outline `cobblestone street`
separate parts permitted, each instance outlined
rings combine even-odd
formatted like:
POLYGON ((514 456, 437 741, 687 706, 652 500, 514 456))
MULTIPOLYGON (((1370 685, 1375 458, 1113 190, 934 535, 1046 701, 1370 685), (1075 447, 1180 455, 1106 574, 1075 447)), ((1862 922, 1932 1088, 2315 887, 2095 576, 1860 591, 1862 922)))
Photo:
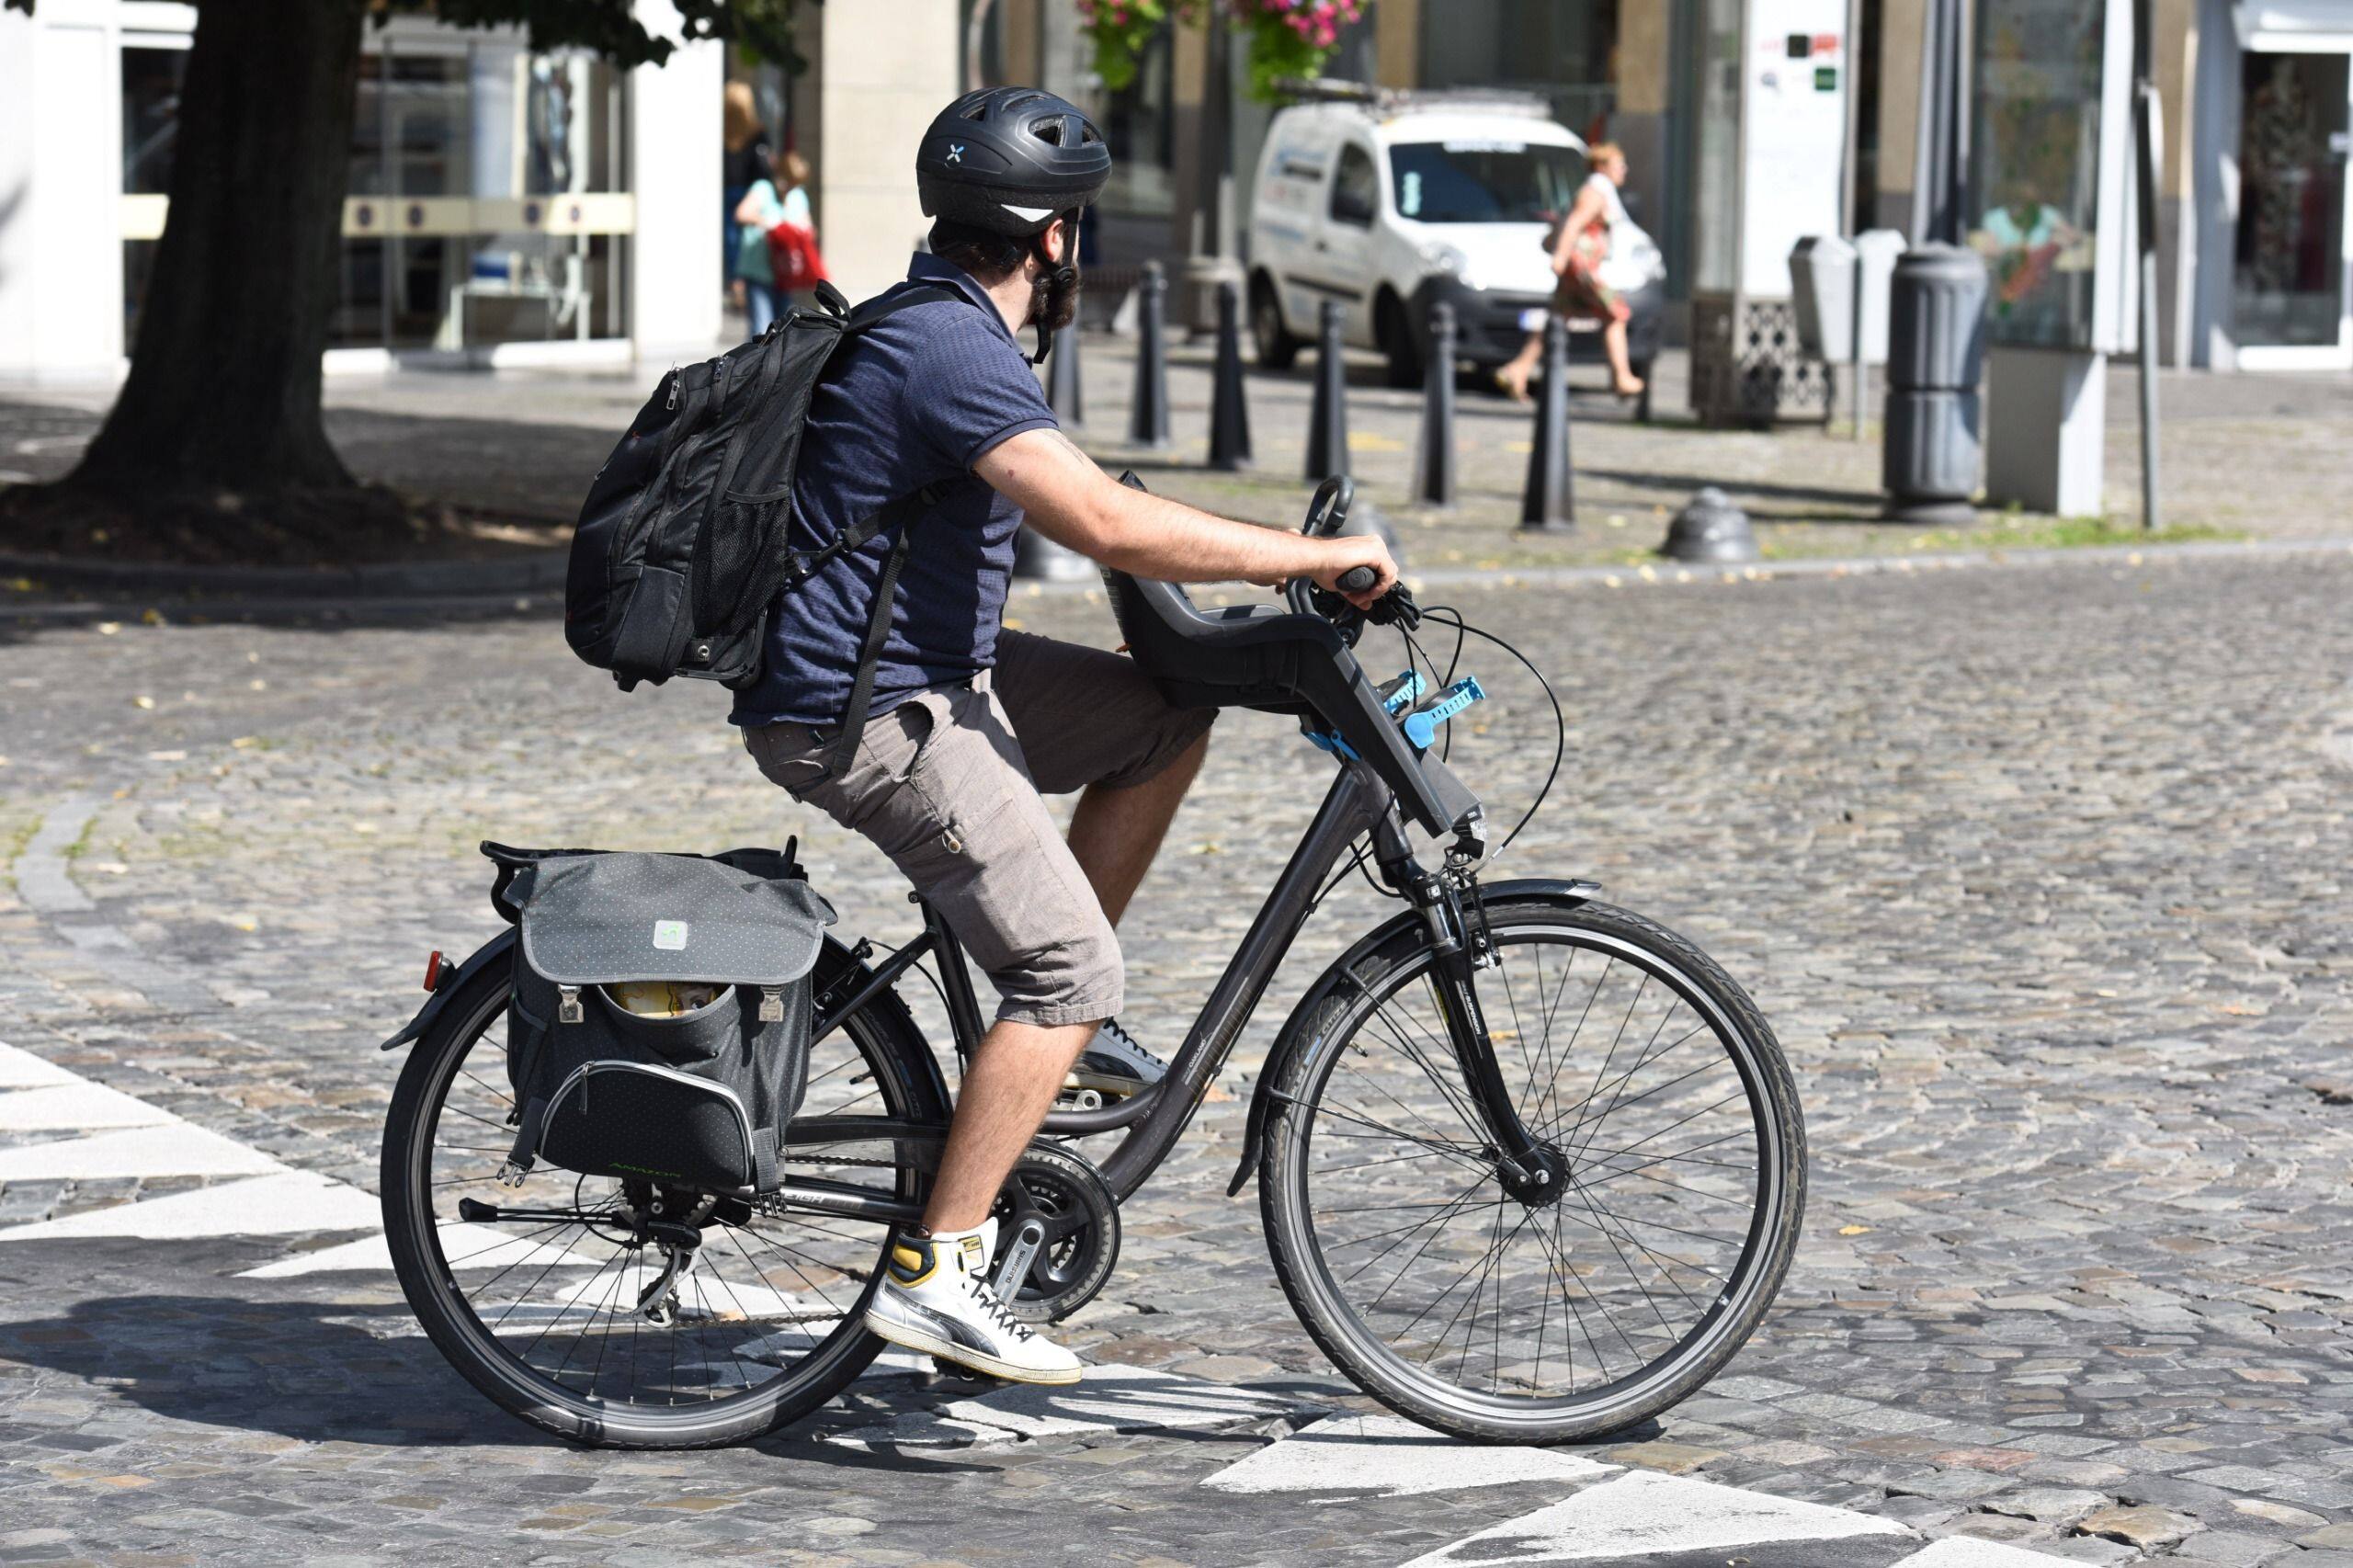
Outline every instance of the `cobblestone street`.
MULTIPOLYGON (((708 687, 617 696, 541 617, 309 630, 109 624, 0 631, 0 1562, 672 1562, 695 1558, 888 1563, 1636 1562, 1677 1568, 2024 1568, 2040 1559, 2353 1568, 2353 920, 2345 897, 2353 848, 2353 558, 2321 551, 1787 581, 1449 589, 1445 595, 1554 676, 1571 726, 1559 789, 1496 874, 1582 875, 1707 949, 1757 997, 1796 1067, 1813 1161, 1805 1239, 1777 1309, 1722 1378, 1651 1426, 1586 1449, 1463 1452, 1385 1426, 1315 1351, 1274 1283, 1253 1197, 1225 1198, 1254 1074, 1293 997, 1385 905, 1348 882, 1313 921, 1186 1145, 1129 1208, 1120 1277, 1066 1329, 1108 1375, 1094 1401, 1051 1408, 881 1365, 822 1419, 744 1449, 664 1455, 591 1454, 546 1440, 486 1403, 420 1337, 389 1271, 366 1266, 381 1119, 400 1062, 374 1048, 412 1009, 426 950, 466 951, 497 929, 476 841, 709 850, 792 835, 848 930, 898 940, 909 912, 881 859, 762 782, 708 687)), ((1232 713, 1127 928, 1131 1028, 1172 1051, 1324 788, 1329 763, 1275 717, 1232 713)), ((1523 672, 1476 645, 1465 661, 1495 699, 1458 729, 1453 765, 1508 825, 1552 762, 1551 712, 1523 672)), ((1011 619, 1031 631, 1115 644, 1099 593, 1017 596, 1011 619)), ((1385 633, 1366 644, 1376 675, 1404 665, 1385 633)))

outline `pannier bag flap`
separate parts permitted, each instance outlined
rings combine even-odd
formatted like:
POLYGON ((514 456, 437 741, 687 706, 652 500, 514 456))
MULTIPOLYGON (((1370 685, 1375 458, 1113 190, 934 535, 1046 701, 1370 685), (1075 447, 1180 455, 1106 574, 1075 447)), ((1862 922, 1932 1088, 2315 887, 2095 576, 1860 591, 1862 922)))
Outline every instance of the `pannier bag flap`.
POLYGON ((709 858, 653 853, 611 852, 543 860, 517 880, 514 891, 522 905, 521 944, 530 969, 558 985, 590 985, 652 979, 779 987, 800 980, 812 970, 835 910, 800 880, 767 880, 709 858))

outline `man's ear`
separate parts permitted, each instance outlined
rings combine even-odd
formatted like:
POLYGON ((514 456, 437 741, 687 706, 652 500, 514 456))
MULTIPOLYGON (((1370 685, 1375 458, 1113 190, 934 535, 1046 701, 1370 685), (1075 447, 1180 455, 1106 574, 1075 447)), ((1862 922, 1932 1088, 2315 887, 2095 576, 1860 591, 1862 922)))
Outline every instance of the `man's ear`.
POLYGON ((1044 249, 1049 259, 1057 266, 1072 260, 1074 253, 1075 238, 1074 228, 1068 218, 1057 218, 1044 235, 1044 249))

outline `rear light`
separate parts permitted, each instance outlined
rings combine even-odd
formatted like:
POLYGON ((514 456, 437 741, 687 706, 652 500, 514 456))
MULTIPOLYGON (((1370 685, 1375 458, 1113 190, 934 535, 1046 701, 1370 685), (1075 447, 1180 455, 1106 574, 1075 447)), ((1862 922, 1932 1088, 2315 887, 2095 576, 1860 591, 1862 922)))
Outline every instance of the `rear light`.
POLYGON ((446 964, 442 951, 437 949, 432 951, 429 957, 422 989, 429 993, 437 991, 443 976, 450 967, 446 964))

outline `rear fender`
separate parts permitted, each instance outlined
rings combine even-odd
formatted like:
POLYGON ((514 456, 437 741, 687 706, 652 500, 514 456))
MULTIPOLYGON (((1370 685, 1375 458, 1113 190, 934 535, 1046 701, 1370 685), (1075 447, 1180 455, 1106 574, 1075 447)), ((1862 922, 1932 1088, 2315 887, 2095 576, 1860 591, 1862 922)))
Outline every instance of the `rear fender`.
MULTIPOLYGON (((1243 1151, 1227 1189, 1229 1198, 1242 1193, 1259 1165, 1267 1129, 1279 1106, 1274 1085, 1284 1078, 1292 1057, 1311 1044, 1308 1025, 1326 1003, 1362 989, 1356 972, 1358 963, 1401 935, 1422 926, 1422 916, 1408 908, 1397 914, 1357 941, 1308 988, 1287 1018, 1260 1071, 1248 1114, 1243 1151)), ((1601 891, 1598 884, 1588 881, 1530 878, 1481 885, 1482 899, 1492 905, 1518 897, 1550 897, 1574 905, 1588 902, 1601 891)))
POLYGON ((379 1050, 388 1051, 415 1041, 431 1027, 438 1013, 467 982, 493 964, 510 962, 517 929, 510 925, 472 954, 453 971, 444 970, 432 994, 408 1024, 381 1045, 379 1050))

